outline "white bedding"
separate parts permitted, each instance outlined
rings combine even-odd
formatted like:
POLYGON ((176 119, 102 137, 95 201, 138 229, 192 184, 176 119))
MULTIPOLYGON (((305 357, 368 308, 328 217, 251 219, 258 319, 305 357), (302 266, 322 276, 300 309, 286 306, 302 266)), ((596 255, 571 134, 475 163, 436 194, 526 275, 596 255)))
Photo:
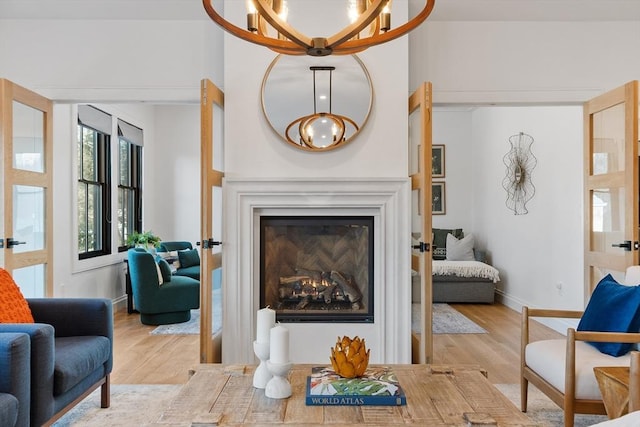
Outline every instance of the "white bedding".
POLYGON ((496 284, 499 280, 499 271, 495 268, 487 264, 477 261, 455 261, 433 260, 432 269, 432 275, 446 276, 451 275, 461 277, 490 279, 496 284))

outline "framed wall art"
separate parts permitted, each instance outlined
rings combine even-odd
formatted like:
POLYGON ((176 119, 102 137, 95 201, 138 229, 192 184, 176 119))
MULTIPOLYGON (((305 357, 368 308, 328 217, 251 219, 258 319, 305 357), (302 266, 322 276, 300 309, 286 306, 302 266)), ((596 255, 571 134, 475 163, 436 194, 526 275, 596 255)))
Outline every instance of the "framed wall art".
POLYGON ((432 178, 445 178, 445 145, 432 145, 432 178))
POLYGON ((432 215, 443 215, 446 213, 445 192, 445 182, 432 182, 432 215))

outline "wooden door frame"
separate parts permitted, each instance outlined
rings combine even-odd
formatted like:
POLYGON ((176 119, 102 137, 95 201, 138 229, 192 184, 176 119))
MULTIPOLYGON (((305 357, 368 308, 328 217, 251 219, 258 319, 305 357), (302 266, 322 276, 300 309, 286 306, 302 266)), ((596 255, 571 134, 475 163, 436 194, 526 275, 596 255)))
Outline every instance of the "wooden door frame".
POLYGON ((4 229, 0 238, 5 239, 13 236, 13 185, 24 185, 44 188, 45 194, 45 236, 43 249, 15 254, 6 248, 1 249, 4 253, 3 268, 12 274, 13 270, 41 264, 45 264, 45 284, 44 293, 46 297, 53 296, 53 122, 53 102, 30 90, 20 86, 6 79, 0 79, 0 152, 3 164, 2 175, 4 183, 2 187, 4 229), (43 112, 43 128, 44 172, 37 172, 14 169, 13 164, 13 100, 43 112))
POLYGON ((222 187, 223 172, 213 169, 214 147, 214 125, 213 120, 214 104, 224 108, 224 93, 208 79, 202 79, 201 84, 201 216, 201 250, 202 256, 200 272, 201 292, 200 308, 201 312, 200 337, 200 363, 212 363, 221 362, 219 352, 215 347, 214 340, 212 334, 213 307, 212 290, 212 271, 222 266, 222 258, 220 253, 213 254, 207 242, 213 238, 213 224, 214 216, 211 191, 213 187, 222 187))
POLYGON ((593 266, 609 267, 616 271, 625 271, 627 266, 639 264, 639 252, 634 245, 639 239, 639 208, 638 203, 640 186, 638 180, 639 174, 638 163, 638 81, 632 81, 586 102, 583 109, 584 119, 584 241, 585 304, 593 291, 594 279, 593 266), (627 190, 625 194, 625 202, 627 214, 625 218, 625 229, 632 244, 632 250, 623 257, 606 254, 590 250, 592 216, 591 195, 592 188, 623 187, 627 190), (592 115, 621 103, 625 103, 625 169, 622 173, 602 175, 592 175, 593 155, 592 145, 593 127, 592 115))
POLYGON ((432 180, 431 159, 432 135, 432 83, 424 82, 410 95, 408 105, 409 116, 416 112, 420 114, 420 143, 418 147, 418 169, 417 173, 410 175, 412 191, 417 190, 419 195, 418 208, 421 213, 421 239, 420 246, 425 245, 418 252, 414 251, 412 255, 412 269, 419 272, 421 283, 420 337, 419 346, 419 363, 433 363, 433 343, 432 320, 433 316, 432 303, 433 298, 432 287, 432 254, 431 250, 432 218, 432 190, 431 186, 432 180))

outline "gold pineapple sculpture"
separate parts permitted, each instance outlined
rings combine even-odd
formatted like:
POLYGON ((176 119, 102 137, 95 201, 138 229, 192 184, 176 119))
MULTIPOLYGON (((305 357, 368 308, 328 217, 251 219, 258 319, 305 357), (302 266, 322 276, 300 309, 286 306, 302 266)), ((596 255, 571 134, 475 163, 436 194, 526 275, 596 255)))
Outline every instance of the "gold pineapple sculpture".
POLYGON ((330 358, 333 369, 336 373, 345 378, 350 378, 359 377, 363 375, 368 365, 370 350, 366 350, 365 340, 361 339, 357 336, 352 339, 346 336, 342 338, 338 337, 336 344, 331 350, 331 354, 330 358))

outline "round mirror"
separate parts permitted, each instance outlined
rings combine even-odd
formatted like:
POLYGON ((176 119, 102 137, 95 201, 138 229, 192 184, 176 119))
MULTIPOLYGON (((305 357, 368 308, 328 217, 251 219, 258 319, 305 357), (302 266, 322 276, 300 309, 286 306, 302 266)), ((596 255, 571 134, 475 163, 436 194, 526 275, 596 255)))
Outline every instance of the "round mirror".
POLYGON ((285 141, 298 148, 311 151, 324 151, 337 148, 353 140, 364 126, 369 116, 373 100, 373 91, 370 77, 362 61, 355 55, 317 57, 278 55, 269 66, 262 83, 262 105, 265 116, 270 125, 285 141))

